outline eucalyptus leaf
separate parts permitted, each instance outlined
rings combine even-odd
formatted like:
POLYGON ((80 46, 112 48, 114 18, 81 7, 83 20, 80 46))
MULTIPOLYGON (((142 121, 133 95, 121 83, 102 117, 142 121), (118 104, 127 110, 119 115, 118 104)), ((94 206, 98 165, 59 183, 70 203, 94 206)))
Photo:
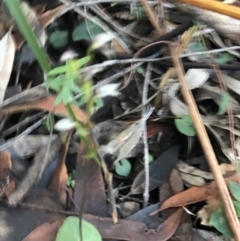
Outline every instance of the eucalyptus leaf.
POLYGON ((131 170, 131 164, 128 160, 124 158, 125 159, 122 159, 118 162, 115 164, 115 170, 118 175, 121 176, 127 177, 130 174, 131 170))
POLYGON ((77 26, 74 30, 72 34, 72 37, 73 41, 86 40, 90 40, 99 34, 105 32, 102 29, 91 21, 89 20, 85 20, 77 26))
MULTIPOLYGON (((64 241, 69 240, 74 241, 78 241, 80 240, 79 223, 79 218, 74 216, 68 216, 64 221, 61 227, 59 228, 55 241, 64 241)), ((81 220, 82 224, 82 234, 83 240, 81 241, 102 241, 102 238, 100 234, 96 228, 90 223, 84 220, 81 220)))
POLYGON ((54 106, 56 106, 60 104, 63 100, 63 97, 62 92, 59 92, 56 97, 54 102, 54 106))
POLYGON ((132 215, 127 217, 126 220, 131 220, 141 222, 145 224, 149 229, 157 229, 162 220, 162 218, 158 215, 160 214, 151 215, 150 217, 150 213, 151 213, 160 207, 159 206, 160 203, 156 203, 156 204, 151 205, 144 208, 140 210, 132 215))
POLYGON ((240 201, 240 185, 236 182, 233 181, 229 181, 229 188, 232 195, 237 201, 240 201))
POLYGON ((53 32, 49 37, 49 41, 54 48, 56 49, 61 48, 66 46, 68 42, 68 31, 61 31, 57 30, 53 32))
POLYGON ((174 120, 175 122, 176 128, 177 128, 179 132, 187 136, 195 136, 196 134, 194 127, 193 122, 190 116, 188 115, 182 115, 180 116, 176 116, 178 117, 174 120))
POLYGON ((92 56, 86 56, 80 59, 76 60, 76 64, 77 68, 79 68, 86 64, 90 61, 91 57, 92 56))
POLYGON ((209 224, 213 226, 220 232, 226 236, 230 238, 234 237, 233 236, 232 232, 230 227, 226 216, 222 207, 223 206, 220 206, 210 215, 209 224))

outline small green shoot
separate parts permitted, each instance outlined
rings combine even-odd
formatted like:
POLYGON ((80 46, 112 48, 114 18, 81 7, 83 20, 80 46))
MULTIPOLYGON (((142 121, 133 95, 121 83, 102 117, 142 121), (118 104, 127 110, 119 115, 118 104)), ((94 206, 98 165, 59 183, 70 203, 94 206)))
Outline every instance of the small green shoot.
POLYGON ((131 168, 131 163, 127 160, 129 159, 124 159, 126 158, 122 159, 118 162, 115 165, 115 172, 120 176, 126 177, 130 174, 131 170, 132 166, 131 168))
POLYGON ((68 178, 66 182, 67 187, 69 187, 73 189, 75 188, 75 184, 76 174, 76 170, 73 170, 68 176, 68 178))
POLYGON ((141 66, 140 66, 136 68, 136 70, 139 74, 144 75, 144 73, 145 69, 141 66))
POLYGON ((53 128, 54 124, 54 118, 52 114, 49 114, 45 120, 43 121, 43 125, 46 130, 50 132, 53 128))
MULTIPOLYGON (((58 231, 55 241, 67 241, 65 240, 74 241, 79 241, 80 239, 79 226, 80 225, 79 218, 80 217, 70 216, 66 218, 61 226, 58 231)), ((100 234, 96 228, 90 223, 84 220, 81 220, 82 226, 82 241, 102 241, 102 238, 100 234)))
POLYGON ((194 127, 193 121, 192 120, 190 116, 188 115, 183 115, 179 116, 176 116, 178 117, 174 120, 175 122, 176 128, 177 128, 179 132, 187 136, 195 136, 196 134, 194 127))

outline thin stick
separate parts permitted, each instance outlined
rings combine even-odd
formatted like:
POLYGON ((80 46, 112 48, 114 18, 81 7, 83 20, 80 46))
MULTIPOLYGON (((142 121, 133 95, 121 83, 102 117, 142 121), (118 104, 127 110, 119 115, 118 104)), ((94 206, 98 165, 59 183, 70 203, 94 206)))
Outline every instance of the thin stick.
POLYGON ((214 152, 208 136, 202 120, 199 113, 198 109, 193 97, 192 92, 188 90, 188 87, 185 80, 183 66, 181 61, 179 57, 177 46, 172 48, 171 56, 174 63, 175 69, 181 86, 183 97, 189 108, 190 114, 192 119, 202 147, 207 160, 217 184, 223 204, 224 209, 229 223, 234 235, 236 241, 240 241, 239 222, 228 190, 226 184, 222 175, 214 152))
POLYGON ((239 7, 227 4, 214 0, 174 0, 174 1, 183 3, 188 4, 193 6, 198 7, 202 9, 209 10, 218 13, 226 15, 233 18, 240 19, 240 9, 239 7))
POLYGON ((148 15, 150 21, 152 25, 157 31, 160 37, 161 36, 163 35, 163 29, 161 29, 158 22, 157 23, 157 19, 154 12, 148 3, 147 0, 140 0, 141 3, 144 7, 148 15))
POLYGON ((146 110, 145 106, 147 102, 148 86, 149 81, 151 72, 150 71, 150 64, 148 64, 147 71, 146 71, 144 83, 142 97, 142 106, 143 104, 142 113, 142 117, 141 121, 142 129, 142 137, 144 145, 144 161, 145 179, 145 184, 143 197, 144 201, 144 208, 147 207, 148 202, 149 198, 149 167, 148 156, 149 152, 148 143, 147 133, 146 122, 147 118, 143 116, 147 115, 145 114, 146 110))

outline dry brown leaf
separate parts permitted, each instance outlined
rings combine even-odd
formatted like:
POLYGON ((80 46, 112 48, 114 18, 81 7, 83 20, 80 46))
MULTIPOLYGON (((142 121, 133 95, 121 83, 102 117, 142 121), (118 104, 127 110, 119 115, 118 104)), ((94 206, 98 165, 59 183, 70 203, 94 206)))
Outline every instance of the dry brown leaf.
POLYGON ((191 185, 196 186, 202 186, 206 183, 204 179, 202 177, 196 176, 190 174, 184 173, 180 173, 181 179, 185 182, 191 185))
MULTIPOLYGON (((153 212, 152 215, 156 214, 158 212, 171 207, 180 207, 185 206, 189 204, 195 203, 213 198, 219 195, 218 189, 216 184, 217 183, 213 182, 204 186, 196 187, 192 187, 180 193, 176 194, 168 199, 164 202, 162 204, 159 209, 153 212)), ((225 179, 226 182, 231 181, 236 181, 238 180, 238 176, 236 175, 225 179)))
POLYGON ((72 134, 72 130, 69 131, 64 144, 62 144, 60 152, 60 155, 58 159, 58 163, 56 168, 53 174, 51 182, 48 188, 50 190, 57 193, 60 200, 63 205, 65 205, 67 196, 66 195, 66 182, 68 177, 66 164, 65 163, 68 150, 72 134))
MULTIPOLYGON (((44 29, 45 28, 55 20, 58 15, 64 11, 67 7, 68 6, 62 5, 52 10, 50 10, 42 14, 37 16, 37 20, 39 24, 40 27, 44 29)), ((17 50, 18 48, 19 50, 25 41, 24 37, 23 36, 20 32, 16 31, 13 35, 15 40, 17 50)), ((37 11, 42 11, 41 9, 37 9, 37 11)), ((31 26, 34 28, 34 25, 33 27, 30 21, 31 26)))
POLYGON ((54 9, 48 11, 42 14, 38 17, 38 20, 42 27, 45 28, 55 20, 58 16, 60 14, 66 9, 67 9, 67 6, 66 5, 62 5, 54 9))
POLYGON ((149 138, 157 134, 162 131, 164 127, 163 126, 161 123, 157 122, 152 122, 148 124, 147 127, 147 137, 149 138))
POLYGON ((233 164, 223 163, 219 166, 221 171, 221 172, 223 176, 230 174, 236 173, 236 165, 233 164))
POLYGON ((40 4, 35 5, 33 8, 37 15, 37 16, 43 14, 45 10, 45 6, 46 5, 42 4, 38 3, 40 4))
POLYGON ((16 47, 10 31, 9 32, 5 34, 5 35, 0 41, 0 87, 0 105, 1 105, 4 99, 5 94, 10 78, 12 71, 15 53, 16 47))
POLYGON ((61 145, 61 138, 57 137, 49 143, 49 147, 48 149, 48 145, 41 148, 36 154, 33 160, 33 164, 29 167, 27 175, 18 183, 17 188, 8 198, 8 204, 14 206, 25 197, 29 190, 40 181, 40 179, 43 175, 44 172, 46 168, 58 155, 61 145))
POLYGON ((141 121, 136 121, 121 132, 113 139, 106 145, 103 146, 103 145, 99 148, 98 152, 103 158, 106 154, 110 155, 115 156, 113 165, 114 164, 116 164, 120 159, 125 158, 126 158, 131 151, 136 147, 140 140, 142 133, 141 121))
POLYGON ((5 195, 8 188, 10 184, 10 173, 12 168, 12 164, 10 154, 10 153, 5 151, 0 153, 0 199, 5 195))
POLYGON ((198 176, 204 178, 204 179, 213 180, 213 176, 212 173, 203 171, 193 166, 191 166, 185 162, 181 161, 180 161, 177 163, 177 167, 176 167, 179 171, 179 172, 188 174, 194 176, 198 176))
POLYGON ((197 215, 200 219, 201 217, 201 224, 204 225, 208 226, 209 224, 209 220, 210 216, 213 212, 219 205, 220 204, 222 203, 220 197, 218 196, 219 197, 209 199, 207 202, 207 206, 206 204, 202 209, 198 211, 197 215))
POLYGON ((114 52, 121 53, 126 53, 126 52, 114 38, 111 43, 112 49, 113 47, 114 52))
POLYGON ((32 156, 38 152, 42 147, 47 145, 49 142, 50 141, 54 140, 57 136, 58 135, 52 135, 51 137, 43 135, 28 135, 18 139, 14 140, 11 142, 11 146, 8 147, 7 150, 11 155, 13 159, 17 157, 21 159, 28 158, 32 156))
POLYGON ((177 208, 175 212, 164 221, 157 229, 158 234, 161 238, 157 240, 159 240, 163 241, 167 240, 173 236, 177 229, 180 223, 182 215, 184 211, 183 208, 177 208))
POLYGON ((59 219, 51 223, 45 223, 41 225, 40 225, 35 229, 25 238, 21 241, 51 241, 55 240, 57 233, 59 228, 63 222, 63 219, 59 219))
MULTIPOLYGON (((65 107, 62 103, 56 106, 54 106, 54 102, 56 97, 55 95, 52 95, 45 98, 40 99, 36 101, 33 101, 22 104, 9 106, 2 108, 0 113, 0 117, 7 114, 11 114, 29 110, 38 109, 47 111, 52 112, 59 115, 68 116, 68 113, 65 107)), ((87 119, 87 117, 83 111, 76 106, 72 105, 72 107, 74 113, 79 122, 86 123, 87 119)))
POLYGON ((171 189, 172 190, 174 194, 179 193, 184 190, 184 188, 182 180, 180 176, 180 174, 177 169, 173 169, 169 178, 169 182, 171 189))

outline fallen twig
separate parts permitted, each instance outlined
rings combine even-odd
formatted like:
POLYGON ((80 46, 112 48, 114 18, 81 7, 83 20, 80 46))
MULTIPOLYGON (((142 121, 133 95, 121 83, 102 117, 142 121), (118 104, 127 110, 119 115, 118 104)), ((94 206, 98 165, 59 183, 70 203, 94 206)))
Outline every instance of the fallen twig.
POLYGON ((193 97, 192 93, 188 89, 188 87, 184 76, 185 76, 182 63, 179 57, 179 52, 178 47, 172 47, 172 51, 171 53, 172 59, 174 63, 176 73, 181 86, 182 92, 184 99, 188 106, 190 114, 192 119, 202 147, 209 165, 216 181, 223 204, 224 209, 229 223, 236 241, 240 241, 239 224, 238 220, 231 198, 225 182, 220 170, 218 164, 216 157, 205 128, 196 104, 193 97))

